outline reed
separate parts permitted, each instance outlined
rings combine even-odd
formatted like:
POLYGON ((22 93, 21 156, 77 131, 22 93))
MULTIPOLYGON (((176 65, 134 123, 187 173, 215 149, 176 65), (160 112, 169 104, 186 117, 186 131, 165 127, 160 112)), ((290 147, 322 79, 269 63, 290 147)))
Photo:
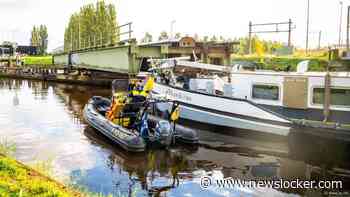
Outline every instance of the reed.
POLYGON ((8 156, 10 156, 14 154, 16 150, 16 144, 10 141, 6 138, 1 138, 0 141, 0 154, 8 156))

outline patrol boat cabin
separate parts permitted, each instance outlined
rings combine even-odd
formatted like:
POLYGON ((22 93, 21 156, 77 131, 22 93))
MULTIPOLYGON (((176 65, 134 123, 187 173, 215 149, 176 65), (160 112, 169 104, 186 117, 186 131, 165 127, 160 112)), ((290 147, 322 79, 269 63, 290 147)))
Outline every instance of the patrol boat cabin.
POLYGON ((188 61, 182 59, 177 60, 163 61, 158 67, 162 73, 167 73, 165 79, 163 74, 158 78, 153 93, 158 94, 164 94, 170 98, 178 100, 182 105, 182 118, 209 124, 250 130, 281 135, 287 135, 292 127, 300 124, 312 127, 341 130, 350 130, 350 72, 308 72, 308 61, 300 63, 296 72, 279 72, 263 70, 247 70, 238 65, 227 67, 188 61))

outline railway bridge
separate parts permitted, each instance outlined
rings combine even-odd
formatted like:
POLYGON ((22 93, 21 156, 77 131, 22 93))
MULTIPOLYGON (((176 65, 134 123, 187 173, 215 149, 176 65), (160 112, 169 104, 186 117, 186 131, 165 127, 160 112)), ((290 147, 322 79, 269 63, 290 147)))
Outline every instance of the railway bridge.
POLYGON ((182 38, 141 44, 137 44, 136 40, 129 40, 116 46, 97 47, 67 52, 53 55, 55 65, 69 65, 70 68, 81 70, 85 69, 94 72, 98 72, 113 73, 125 76, 131 76, 136 74, 140 71, 144 71, 148 69, 149 63, 148 59, 168 58, 186 56, 190 56, 194 59, 199 59, 205 62, 220 65, 229 65, 231 61, 231 55, 233 52, 233 46, 240 43, 230 42, 215 43, 197 42, 194 38, 186 36, 182 38))

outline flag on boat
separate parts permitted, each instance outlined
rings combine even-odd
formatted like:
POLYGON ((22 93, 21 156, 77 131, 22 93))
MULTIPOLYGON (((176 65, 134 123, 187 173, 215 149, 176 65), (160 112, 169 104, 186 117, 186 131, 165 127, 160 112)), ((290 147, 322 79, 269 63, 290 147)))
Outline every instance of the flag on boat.
POLYGON ((154 77, 149 77, 144 87, 144 91, 147 92, 149 92, 153 89, 154 85, 154 77))
POLYGON ((172 112, 171 116, 170 117, 171 121, 173 121, 173 122, 179 119, 180 113, 180 109, 178 104, 172 112))

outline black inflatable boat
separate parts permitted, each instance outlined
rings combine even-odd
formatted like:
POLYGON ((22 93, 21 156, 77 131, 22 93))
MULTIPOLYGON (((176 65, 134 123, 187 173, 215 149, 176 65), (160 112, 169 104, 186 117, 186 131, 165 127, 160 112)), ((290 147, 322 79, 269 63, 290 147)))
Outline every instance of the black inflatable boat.
POLYGON ((83 114, 85 119, 89 125, 93 127, 114 142, 119 145, 124 149, 128 151, 136 152, 140 152, 145 151, 146 145, 143 139, 139 134, 121 126, 113 123, 105 118, 105 114, 110 106, 110 100, 99 96, 93 96, 88 102, 85 106, 83 114))
MULTIPOLYGON (((143 152, 147 147, 151 147, 158 146, 156 147, 168 146, 173 143, 180 142, 190 144, 198 144, 198 138, 197 133, 195 130, 184 127, 180 125, 175 125, 169 121, 152 115, 148 113, 148 107, 158 101, 145 102, 143 105, 143 110, 138 120, 130 127, 126 128, 120 125, 114 123, 106 118, 106 113, 109 109, 111 105, 111 101, 106 98, 98 96, 93 96, 88 102, 84 108, 84 117, 87 123, 99 131, 107 137, 127 151, 138 152, 143 152)), ((135 105, 140 105, 140 103, 136 103, 135 105)))

